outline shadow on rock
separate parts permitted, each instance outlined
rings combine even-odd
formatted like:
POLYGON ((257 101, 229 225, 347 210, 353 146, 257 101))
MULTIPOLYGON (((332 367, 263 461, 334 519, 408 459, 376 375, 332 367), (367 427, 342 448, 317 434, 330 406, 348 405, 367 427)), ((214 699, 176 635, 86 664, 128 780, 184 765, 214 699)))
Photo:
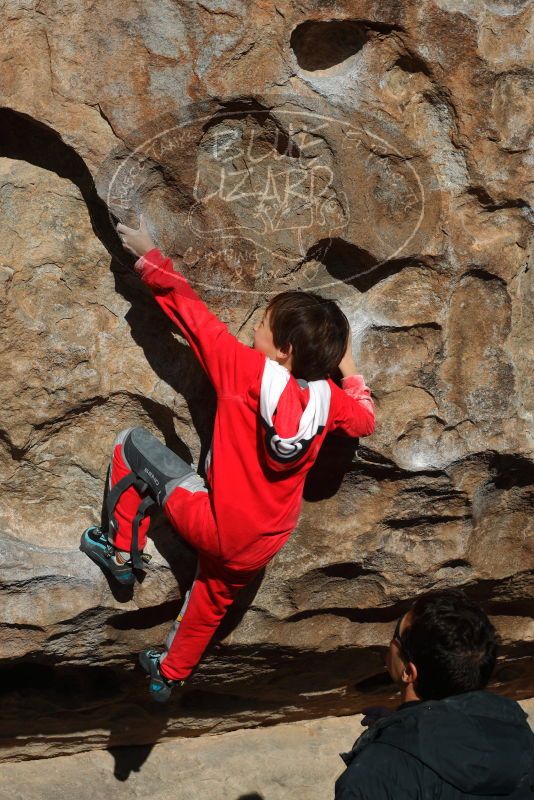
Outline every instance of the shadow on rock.
POLYGON ((127 780, 132 772, 140 772, 141 768, 148 758, 154 746, 155 745, 141 745, 133 747, 107 747, 108 750, 115 760, 114 773, 115 778, 122 782, 127 780))
POLYGON ((116 601, 122 603, 127 603, 133 599, 134 585, 122 585, 111 575, 103 567, 99 566, 106 579, 110 591, 116 601))
POLYGON ((177 690, 166 704, 160 704, 151 699, 148 692, 149 680, 138 664, 136 669, 128 674, 133 692, 129 693, 129 702, 116 709, 116 713, 108 719, 109 733, 107 749, 114 759, 114 777, 121 782, 127 781, 133 772, 140 772, 150 755, 155 745, 161 738, 170 718, 176 718, 181 704, 181 693, 177 690))
POLYGON ((326 436, 315 462, 306 478, 303 497, 308 502, 315 502, 329 498, 335 495, 339 489, 346 473, 352 468, 354 456, 358 447, 358 440, 332 434, 326 436))
POLYGON ((192 584, 194 579, 197 559, 195 550, 182 538, 177 530, 173 529, 164 514, 160 510, 156 509, 149 529, 148 534, 158 552, 166 562, 172 572, 180 591, 180 595, 183 597, 192 584))
MULTIPOLYGON (((142 349, 151 367, 160 378, 183 396, 189 408, 194 426, 199 434, 204 454, 208 451, 215 408, 215 395, 208 380, 189 348, 175 340, 171 323, 153 300, 151 292, 141 281, 132 268, 136 259, 124 250, 116 231, 108 208, 98 195, 92 175, 81 156, 70 146, 65 143, 54 129, 24 114, 3 107, 0 111, 1 130, 0 155, 24 161, 52 172, 76 185, 86 203, 94 233, 111 256, 110 268, 115 278, 116 290, 132 305, 126 316, 133 339, 142 349)), ((144 409, 165 438, 166 445, 190 462, 190 455, 185 451, 174 430, 172 410, 146 398, 141 402, 144 409)), ((128 224, 137 224, 134 218, 128 220, 128 224)))

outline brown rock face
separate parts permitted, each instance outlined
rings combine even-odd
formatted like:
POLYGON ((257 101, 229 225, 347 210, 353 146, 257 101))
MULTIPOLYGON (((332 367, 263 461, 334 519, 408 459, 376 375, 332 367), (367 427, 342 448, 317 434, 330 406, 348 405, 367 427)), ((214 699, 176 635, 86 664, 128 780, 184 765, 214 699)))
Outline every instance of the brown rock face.
POLYGON ((250 3, 238 1, 65 3, 5 2, 0 78, 1 372, 0 470, 2 491, 0 534, 2 724, 6 758, 28 758, 309 717, 354 713, 373 702, 395 698, 380 660, 396 620, 415 596, 433 587, 462 586, 492 614, 503 641, 494 687, 517 697, 532 695, 533 443, 531 218, 533 97, 532 4, 521 0, 426 0, 422 2, 250 3), (271 294, 296 286, 337 298, 351 322, 355 355, 377 401, 377 432, 361 442, 328 440, 308 481, 300 526, 261 579, 239 599, 186 691, 165 707, 154 707, 134 663, 137 651, 162 641, 194 572, 194 558, 160 517, 152 522, 151 572, 132 594, 117 591, 78 549, 80 532, 99 519, 108 458, 115 433, 127 426, 144 424, 184 458, 202 464, 216 404, 211 387, 190 352, 138 281, 114 231, 114 219, 134 223, 142 210, 158 243, 243 341, 250 342, 252 327, 271 294))

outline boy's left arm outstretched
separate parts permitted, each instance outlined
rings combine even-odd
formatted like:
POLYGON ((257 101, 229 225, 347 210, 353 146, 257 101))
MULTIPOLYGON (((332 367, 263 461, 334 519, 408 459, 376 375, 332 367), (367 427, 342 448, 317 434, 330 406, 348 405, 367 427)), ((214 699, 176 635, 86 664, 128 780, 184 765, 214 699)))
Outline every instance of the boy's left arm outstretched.
POLYGON ((135 267, 143 282, 150 286, 157 302, 165 313, 177 326, 188 342, 217 392, 235 391, 250 383, 263 366, 263 359, 259 353, 241 342, 230 333, 226 325, 213 314, 192 288, 184 276, 174 270, 172 259, 164 257, 152 240, 142 215, 138 231, 119 223, 117 228, 125 249, 138 257, 135 267))

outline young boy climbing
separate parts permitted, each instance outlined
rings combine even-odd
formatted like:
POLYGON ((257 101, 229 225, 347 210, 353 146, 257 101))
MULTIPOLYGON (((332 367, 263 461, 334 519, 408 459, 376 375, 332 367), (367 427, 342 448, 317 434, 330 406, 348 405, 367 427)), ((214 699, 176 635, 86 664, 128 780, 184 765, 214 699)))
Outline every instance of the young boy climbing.
POLYGON ((156 301, 184 335, 207 374, 217 394, 217 410, 211 447, 206 460, 206 481, 146 429, 140 427, 123 430, 114 442, 109 479, 108 509, 110 513, 109 532, 93 526, 82 534, 81 549, 123 583, 134 583, 134 569, 141 567, 149 519, 144 515, 149 504, 158 502, 174 528, 198 553, 197 575, 167 639, 165 652, 150 648, 140 653, 139 661, 151 678, 150 691, 155 700, 166 701, 176 683, 182 684, 198 663, 215 630, 240 589, 247 585, 283 546, 297 525, 305 480, 328 431, 339 430, 352 437, 369 436, 374 430, 374 408, 370 393, 353 361, 349 322, 336 303, 307 292, 290 291, 274 296, 254 330, 254 348, 242 343, 213 315, 184 278, 154 245, 142 216, 139 229, 117 225, 124 247, 139 258, 133 268, 153 291, 156 301), (341 388, 329 378, 338 366, 343 377, 341 388))

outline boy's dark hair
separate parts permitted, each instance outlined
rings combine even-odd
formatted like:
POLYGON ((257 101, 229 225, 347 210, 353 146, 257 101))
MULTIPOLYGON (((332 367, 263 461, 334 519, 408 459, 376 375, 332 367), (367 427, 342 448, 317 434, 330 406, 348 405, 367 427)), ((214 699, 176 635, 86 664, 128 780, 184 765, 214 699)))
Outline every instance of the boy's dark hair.
POLYGON ((268 304, 269 320, 275 346, 284 349, 292 344, 292 374, 297 378, 302 378, 308 381, 325 378, 335 371, 346 350, 350 328, 347 318, 334 300, 325 299, 316 294, 299 291, 286 291, 275 296, 268 304))
POLYGON ((497 637, 495 629, 483 610, 460 590, 451 589, 430 593, 417 599, 411 610, 411 624, 405 629, 400 637, 401 650, 404 658, 414 663, 417 668, 416 692, 423 699, 442 699, 449 696, 484 688, 489 681, 496 662, 497 648, 497 637))

